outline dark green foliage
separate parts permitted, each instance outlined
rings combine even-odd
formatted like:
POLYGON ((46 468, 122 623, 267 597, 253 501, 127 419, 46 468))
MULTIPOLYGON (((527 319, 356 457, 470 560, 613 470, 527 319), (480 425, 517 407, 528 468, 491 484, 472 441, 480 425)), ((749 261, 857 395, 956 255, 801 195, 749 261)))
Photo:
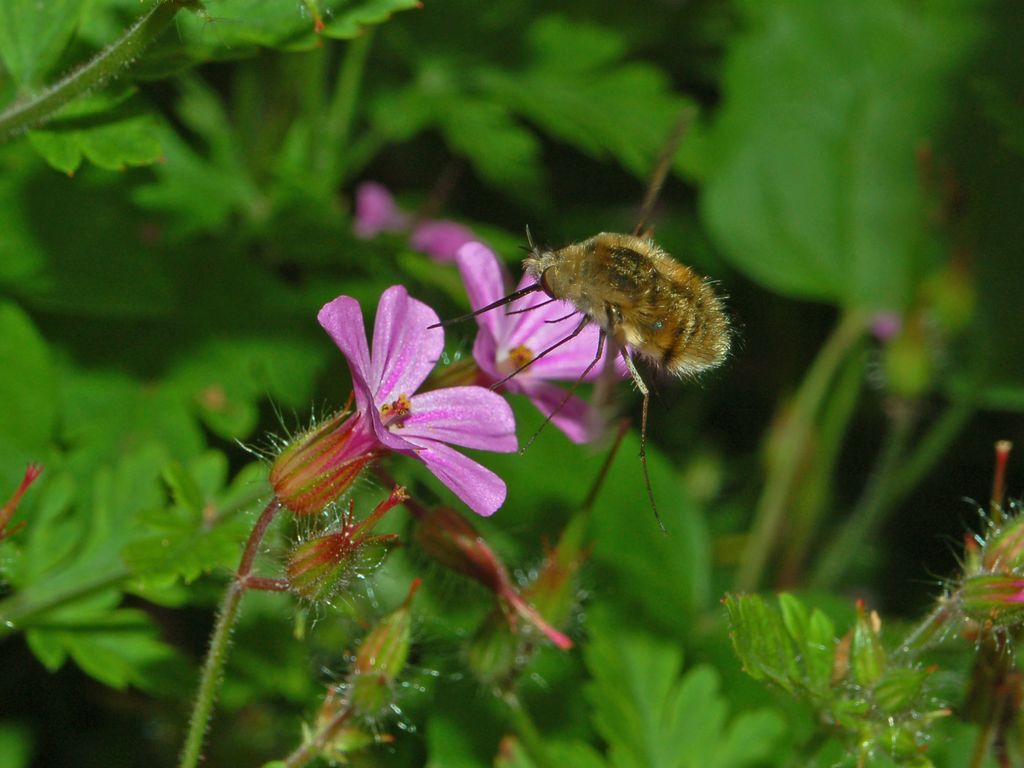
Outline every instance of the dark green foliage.
MULTIPOLYGON (((467 310, 457 270, 413 250, 406 230, 363 241, 353 234, 355 188, 366 179, 385 182, 408 215, 457 219, 485 239, 517 275, 524 225, 552 245, 604 231, 628 231, 665 138, 683 110, 694 115, 652 221, 658 241, 726 293, 737 341, 727 365, 696 383, 646 376, 656 389, 647 448, 652 487, 669 535, 659 533, 643 487, 637 429, 628 432, 589 513, 579 511, 610 446, 576 447, 549 425, 524 455, 473 454, 507 481, 508 501, 493 519, 472 521, 526 592, 567 524, 581 535, 581 564, 560 604, 575 648, 567 654, 515 633, 484 586, 444 570, 415 547, 403 509, 390 511, 379 528, 404 542, 331 604, 309 604, 282 593, 245 595, 205 751, 207 766, 272 765, 302 742, 330 688, 339 698, 363 637, 423 578, 411 611, 411 648, 393 690, 373 692, 387 716, 353 726, 354 764, 597 768, 812 765, 968 765, 985 722, 1003 741, 1020 726, 1016 711, 990 707, 968 727, 940 708, 993 697, 972 675, 969 641, 934 661, 907 654, 863 612, 850 623, 846 587, 876 595, 880 610, 925 614, 941 577, 959 568, 945 541, 963 539, 963 497, 986 498, 992 439, 1024 437, 1021 259, 1024 162, 1020 10, 1012 3, 939 0, 701 0, 684 3, 479 3, 466 0, 146 0, 0 0, 0 504, 15 490, 29 461, 46 465, 0 538, 1 765, 175 765, 216 606, 269 491, 266 465, 282 442, 343 405, 351 388, 343 359, 315 322, 318 308, 341 293, 358 298, 369 318, 383 289, 399 282, 445 317, 467 310), (166 27, 72 100, 29 124, 12 123, 8 106, 27 104, 103 50, 152 9, 173 8, 166 27), (791 595, 720 597, 760 554, 751 589, 814 585, 830 616, 791 595), (466 658, 470 638, 487 634, 503 674, 472 676, 494 659, 466 658), (882 341, 870 334, 876 310, 897 312, 901 326, 882 341), (365 747, 369 733, 394 740, 365 747)), ((291 545, 337 528, 338 509, 298 520, 277 519, 256 557, 256 575, 279 579, 291 545)), ((457 502, 420 464, 394 457, 383 465, 422 504, 457 502)), ((472 354, 473 322, 447 328, 444 365, 472 354)), ((351 492, 360 519, 391 490, 368 475, 351 492)), ((993 635, 983 638, 1003 692, 1016 671, 993 635)), ((542 422, 525 397, 511 396, 523 445, 542 422)), ((606 405, 639 419, 638 399, 623 382, 606 405)), ((945 625, 933 641, 962 639, 945 625)))

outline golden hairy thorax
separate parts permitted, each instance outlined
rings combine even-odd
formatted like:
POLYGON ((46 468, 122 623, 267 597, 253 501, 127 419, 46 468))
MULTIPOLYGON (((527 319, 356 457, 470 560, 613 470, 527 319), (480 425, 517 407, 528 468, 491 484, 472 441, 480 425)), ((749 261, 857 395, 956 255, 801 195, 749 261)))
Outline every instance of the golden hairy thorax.
POLYGON ((555 250, 536 250, 524 260, 524 269, 537 279, 549 296, 568 301, 597 324, 620 345, 628 345, 653 364, 680 376, 690 376, 723 363, 730 348, 730 327, 722 302, 705 279, 677 261, 651 240, 627 234, 601 233, 587 240, 555 250))

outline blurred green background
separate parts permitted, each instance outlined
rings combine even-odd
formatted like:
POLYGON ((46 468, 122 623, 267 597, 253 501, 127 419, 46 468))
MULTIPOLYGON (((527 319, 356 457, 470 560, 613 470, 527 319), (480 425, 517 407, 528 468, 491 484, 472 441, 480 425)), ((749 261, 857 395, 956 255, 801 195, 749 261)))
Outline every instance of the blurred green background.
MULTIPOLYGON (((671 535, 661 536, 646 501, 633 430, 598 497, 581 604, 568 628, 583 652, 542 651, 522 675, 519 692, 546 739, 564 746, 568 765, 837 765, 848 759, 836 740, 813 741, 810 713, 744 678, 731 651, 719 598, 728 590, 796 590, 848 627, 858 595, 897 626, 925 612, 957 568, 961 542, 988 501, 995 439, 1024 440, 1024 215, 1024 70, 1018 57, 1024 14, 1011 0, 690 0, 472 3, 467 0, 207 0, 201 9, 181 9, 143 54, 26 133, 6 111, 0 122, 0 497, 13 492, 30 460, 47 467, 17 512, 28 526, 0 545, 0 765, 173 766, 215 607, 266 489, 260 455, 348 397, 345 363, 314 320, 321 304, 343 293, 359 298, 369 317, 383 288, 398 283, 448 317, 468 306, 456 270, 413 250, 402 232, 361 241, 352 232, 355 187, 367 179, 385 184, 404 209, 465 223, 516 269, 527 224, 539 241, 560 246, 602 231, 630 231, 657 156, 682 108, 694 114, 653 217, 654 236, 668 252, 718 282, 737 330, 732 359, 696 383, 656 379, 649 438, 654 489, 671 535), (672 701, 689 727, 659 731, 672 701), (631 753, 631 738, 658 748, 631 753)), ((465 642, 491 605, 485 590, 444 573, 410 546, 392 555, 372 582, 336 606, 302 607, 284 595, 248 595, 206 750, 208 766, 256 765, 288 753, 367 622, 400 603, 412 576, 422 575, 413 671, 397 702, 403 713, 379 727, 395 740, 352 758, 359 765, 533 765, 520 755, 497 757, 508 714, 465 664, 465 642)), ((24 103, 116 39, 152 5, 131 0, 6 0, 0 8, 0 105, 24 103)), ((524 580, 587 494, 607 447, 578 448, 549 428, 525 455, 477 457, 507 480, 508 503, 480 530, 524 580)), ((928 752, 937 765, 966 765, 972 733, 952 717, 938 729, 928 752)), ((396 460, 391 471, 426 503, 452 497, 420 467, 396 460)), ((472 323, 447 331, 450 360, 471 353, 472 323)), ((538 426, 536 413, 515 402, 521 441, 538 426)), ((369 480, 356 494, 366 511, 386 492, 369 480)), ((639 397, 623 383, 620 407, 638 421, 639 397)), ((275 531, 278 550, 302 531, 286 524, 275 531)), ((1011 459, 1009 492, 1020 493, 1020 458, 1011 459)), ((954 677, 967 663, 953 651, 944 659, 954 677)), ((405 537, 407 521, 396 512, 388 525, 405 537)))

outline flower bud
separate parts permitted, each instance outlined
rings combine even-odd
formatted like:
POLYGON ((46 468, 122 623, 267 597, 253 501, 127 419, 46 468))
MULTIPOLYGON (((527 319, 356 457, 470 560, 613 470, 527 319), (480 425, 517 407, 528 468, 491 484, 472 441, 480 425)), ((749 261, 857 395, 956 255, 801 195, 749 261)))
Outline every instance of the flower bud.
POLYGON ((981 559, 981 566, 985 571, 1020 572, 1024 569, 1024 515, 1009 519, 1006 523, 990 533, 985 542, 981 559))
POLYGON ((381 563, 398 537, 392 534, 373 536, 368 535, 383 514, 407 497, 404 488, 396 487, 386 500, 381 502, 365 520, 357 523, 354 518, 354 501, 350 502, 348 510, 342 521, 340 529, 323 534, 298 544, 290 553, 286 567, 287 578, 290 589, 297 594, 311 600, 328 600, 347 586, 354 575, 364 575, 367 568, 374 569, 381 563))
POLYGON ((277 497, 283 506, 297 515, 309 515, 317 513, 348 490, 361 472, 380 455, 379 449, 367 431, 362 429, 360 415, 342 411, 290 442, 272 463, 269 479, 277 497))
POLYGON ((963 582, 958 593, 962 609, 967 616, 979 621, 991 620, 1003 625, 1017 624, 1024 615, 1024 577, 1007 574, 985 574, 966 577, 963 582))
POLYGON ((411 643, 411 601, 420 584, 420 579, 414 579, 404 603, 395 611, 387 616, 365 637, 358 650, 349 680, 350 688, 349 697, 354 710, 362 716, 372 718, 382 715, 394 699, 394 684, 405 668, 411 643))
POLYGON ((448 507, 438 507, 428 511, 419 519, 414 537, 424 551, 447 567, 473 578, 495 594, 511 628, 515 629, 515 616, 520 616, 536 627, 563 650, 570 648, 572 643, 565 635, 551 627, 541 614, 518 593, 503 563, 467 520, 448 507))
POLYGON ((863 601, 857 600, 857 619, 853 632, 851 652, 852 668, 855 680, 859 685, 869 686, 874 684, 886 671, 886 655, 880 639, 881 621, 876 611, 867 613, 863 601))
POLYGON ((440 506, 427 511, 419 520, 414 533, 415 540, 427 554, 447 567, 470 577, 497 594, 509 580, 505 567, 472 525, 456 512, 448 507, 440 506))

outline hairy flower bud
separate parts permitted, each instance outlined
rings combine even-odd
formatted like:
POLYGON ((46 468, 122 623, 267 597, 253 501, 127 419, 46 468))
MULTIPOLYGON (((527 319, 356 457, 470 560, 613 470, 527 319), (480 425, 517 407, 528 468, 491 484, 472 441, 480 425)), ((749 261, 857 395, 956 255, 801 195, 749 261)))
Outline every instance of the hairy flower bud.
POLYGON ((424 551, 429 555, 451 569, 462 573, 477 581, 494 593, 511 629, 516 630, 515 620, 518 615, 538 629, 560 648, 566 650, 572 646, 571 640, 548 623, 544 618, 516 589, 504 564, 487 543, 465 519, 452 509, 441 506, 427 512, 419 519, 414 537, 424 551))
POLYGON ((388 551, 399 537, 392 534, 373 536, 368 535, 383 514, 407 497, 404 488, 396 487, 387 499, 381 502, 365 520, 356 523, 354 516, 354 501, 350 503, 339 529, 325 533, 298 544, 289 555, 286 570, 289 588, 297 594, 311 600, 328 600, 348 585, 354 575, 365 575, 365 568, 374 568, 382 562, 388 551))
POLYGON ((991 620, 1001 624, 1017 624, 1024 616, 1024 577, 1007 574, 985 574, 966 577, 959 590, 960 604, 965 614, 971 618, 981 621, 991 620))
POLYGON ((271 466, 270 482, 282 505, 297 515, 309 515, 317 513, 348 490, 361 472, 381 454, 365 431, 357 428, 359 416, 342 411, 295 439, 280 453, 271 466))
POLYGON ((411 602, 420 584, 420 579, 414 579, 404 602, 397 610, 387 616, 365 637, 358 650, 349 680, 349 697, 354 710, 362 716, 372 718, 380 716, 393 703, 395 683, 405 668, 411 643, 411 631, 412 625, 411 602))

